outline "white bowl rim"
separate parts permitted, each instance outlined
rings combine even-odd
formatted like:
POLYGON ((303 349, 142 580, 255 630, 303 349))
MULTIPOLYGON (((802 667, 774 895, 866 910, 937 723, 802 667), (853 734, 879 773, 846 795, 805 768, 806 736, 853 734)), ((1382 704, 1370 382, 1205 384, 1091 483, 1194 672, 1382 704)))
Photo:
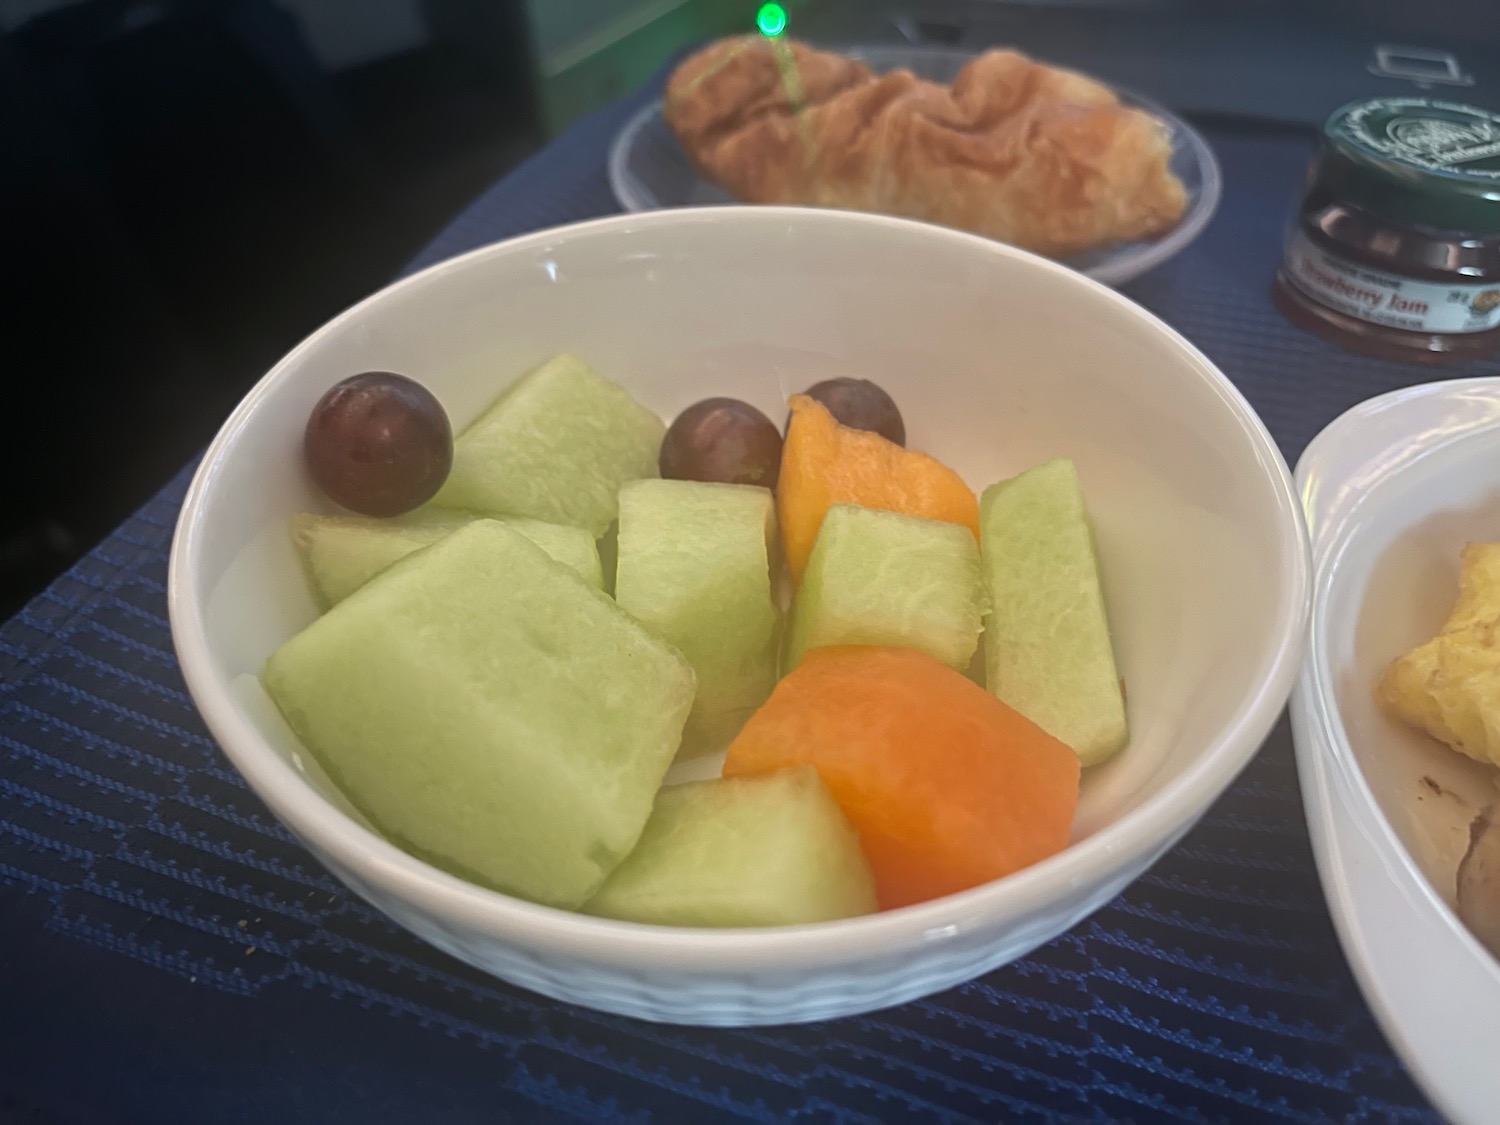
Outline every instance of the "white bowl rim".
POLYGON ((546 229, 487 245, 429 267, 381 289, 323 325, 288 353, 243 398, 210 444, 186 492, 170 553, 167 595, 172 637, 187 686, 208 727, 237 770, 293 833, 349 871, 429 914, 527 945, 629 967, 720 973, 822 965, 900 952, 1032 913, 1056 897, 1058 887, 1104 883, 1123 858, 1145 856, 1183 833, 1255 755, 1283 708, 1301 663, 1310 609, 1310 556, 1301 507, 1286 463, 1252 406, 1210 360, 1171 327, 1103 284, 1034 254, 956 230, 877 214, 792 207, 730 205, 623 214, 546 229), (405 291, 489 257, 502 257, 602 233, 648 231, 658 225, 755 223, 769 229, 801 224, 880 229, 962 244, 970 251, 1015 259, 1086 289, 1173 346, 1211 386, 1248 436, 1281 517, 1280 567, 1289 588, 1262 664, 1263 677, 1192 764, 1141 805, 1086 839, 1023 871, 976 888, 913 906, 834 922, 770 929, 696 929, 613 921, 532 903, 472 884, 415 858, 347 817, 261 741, 225 682, 214 675, 202 609, 192 591, 205 537, 201 513, 238 432, 265 398, 320 341, 405 291))

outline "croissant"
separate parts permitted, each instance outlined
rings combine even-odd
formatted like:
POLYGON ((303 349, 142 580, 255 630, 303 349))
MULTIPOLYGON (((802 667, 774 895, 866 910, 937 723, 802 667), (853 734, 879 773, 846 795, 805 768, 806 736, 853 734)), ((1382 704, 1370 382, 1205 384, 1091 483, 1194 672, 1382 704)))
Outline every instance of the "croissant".
POLYGON ((1049 256, 1063 257, 1114 242, 1152 237, 1173 228, 1185 210, 1186 190, 1170 169, 1171 142, 1166 126, 1147 112, 1122 106, 1111 90, 1081 75, 1040 64, 1013 50, 992 50, 968 62, 949 88, 898 70, 877 76, 862 62, 785 39, 744 36, 717 41, 680 64, 667 84, 664 117, 699 172, 743 200, 874 211, 920 219, 981 234, 1049 256))

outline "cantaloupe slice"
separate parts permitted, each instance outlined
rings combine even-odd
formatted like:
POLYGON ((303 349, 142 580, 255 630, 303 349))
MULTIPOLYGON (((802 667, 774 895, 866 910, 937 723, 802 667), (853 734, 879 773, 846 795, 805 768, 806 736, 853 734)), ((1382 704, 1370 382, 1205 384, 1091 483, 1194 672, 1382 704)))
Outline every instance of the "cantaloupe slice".
POLYGON ((746 776, 808 763, 814 765, 858 833, 874 874, 880 907, 890 909, 961 891, 1013 873, 1066 847, 1079 791, 1080 765, 1074 751, 958 672, 914 649, 851 646, 812 649, 730 745, 723 775, 746 776))
POLYGON ((789 569, 794 579, 800 579, 829 506, 842 502, 960 524, 979 534, 978 503, 974 493, 956 473, 928 455, 903 448, 876 434, 843 426, 817 401, 799 394, 790 399, 792 415, 783 449, 777 495, 781 532, 789 569))

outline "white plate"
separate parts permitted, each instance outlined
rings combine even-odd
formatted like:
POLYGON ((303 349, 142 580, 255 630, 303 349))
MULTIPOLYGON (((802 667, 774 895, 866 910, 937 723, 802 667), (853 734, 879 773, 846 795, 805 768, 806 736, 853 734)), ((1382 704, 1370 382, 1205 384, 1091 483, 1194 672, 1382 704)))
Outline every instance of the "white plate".
MULTIPOLYGON (((1135 278, 1178 254, 1203 231, 1217 208, 1222 192, 1221 170, 1207 142, 1185 122, 1155 104, 1127 92, 1117 91, 1125 104, 1144 108, 1167 124, 1172 138, 1172 168, 1187 189, 1188 205, 1180 224, 1159 238, 1109 246, 1065 259, 1063 263, 1105 284, 1120 285, 1135 278)), ((623 126, 612 144, 608 165, 611 187, 621 206, 631 213, 670 207, 732 204, 738 201, 696 172, 665 121, 658 101, 642 109, 623 126)), ((951 49, 891 46, 863 46, 842 49, 842 53, 861 59, 878 72, 905 67, 924 79, 948 84, 975 53, 951 49)))
POLYGON ((1500 539, 1500 377, 1428 384, 1364 402, 1332 423, 1310 445, 1295 470, 1309 523, 1315 570, 1313 628, 1308 658, 1292 700, 1292 721, 1304 801, 1321 878, 1346 955, 1382 1028, 1425 1092, 1453 1121, 1481 1125, 1500 1120, 1500 1072, 1494 1049, 1500 1042, 1500 966, 1467 931, 1454 913, 1454 874, 1467 842, 1468 823, 1480 805, 1498 796, 1493 772, 1386 718, 1371 691, 1387 662, 1437 632, 1457 596, 1458 554, 1466 541, 1500 539))

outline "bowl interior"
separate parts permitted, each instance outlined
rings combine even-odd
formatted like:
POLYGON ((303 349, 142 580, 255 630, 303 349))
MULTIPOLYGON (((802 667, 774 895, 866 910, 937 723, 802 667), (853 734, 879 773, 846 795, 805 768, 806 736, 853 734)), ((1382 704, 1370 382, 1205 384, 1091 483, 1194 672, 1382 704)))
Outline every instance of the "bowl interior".
POLYGON ((1290 675, 1287 652, 1304 614, 1304 544, 1282 464, 1250 410, 1197 352, 1132 304, 1066 269, 970 236, 882 217, 768 208, 658 212, 544 233, 453 260, 377 295, 330 324, 291 354, 242 404, 211 453, 185 517, 198 528, 182 571, 185 596, 201 611, 207 680, 231 693, 264 745, 225 745, 237 764, 268 749, 298 768, 303 783, 349 811, 303 754, 253 681, 269 652, 314 617, 314 607, 285 529, 292 512, 327 508, 301 470, 300 441, 308 411, 329 385, 352 373, 377 368, 411 375, 433 388, 460 429, 515 378, 560 350, 576 353, 667 418, 705 395, 737 395, 780 419, 787 395, 838 374, 874 379, 897 399, 907 419, 908 443, 953 465, 976 490, 1058 454, 1078 463, 1093 515, 1133 730, 1127 752, 1087 775, 1074 838, 1092 837, 1192 770, 1217 769, 1225 785, 1283 702, 1290 675))
POLYGON ((1460 551, 1467 541, 1491 539, 1500 523, 1500 466, 1493 431, 1473 433, 1434 449, 1377 483, 1347 516, 1348 536, 1339 552, 1337 570, 1319 609, 1320 633, 1319 655, 1355 762, 1383 815, 1436 895, 1451 907, 1455 902, 1455 871, 1468 843, 1469 824, 1480 807, 1500 797, 1495 771, 1388 717, 1374 699, 1373 688, 1391 660, 1433 636, 1445 621, 1457 595, 1460 551))

